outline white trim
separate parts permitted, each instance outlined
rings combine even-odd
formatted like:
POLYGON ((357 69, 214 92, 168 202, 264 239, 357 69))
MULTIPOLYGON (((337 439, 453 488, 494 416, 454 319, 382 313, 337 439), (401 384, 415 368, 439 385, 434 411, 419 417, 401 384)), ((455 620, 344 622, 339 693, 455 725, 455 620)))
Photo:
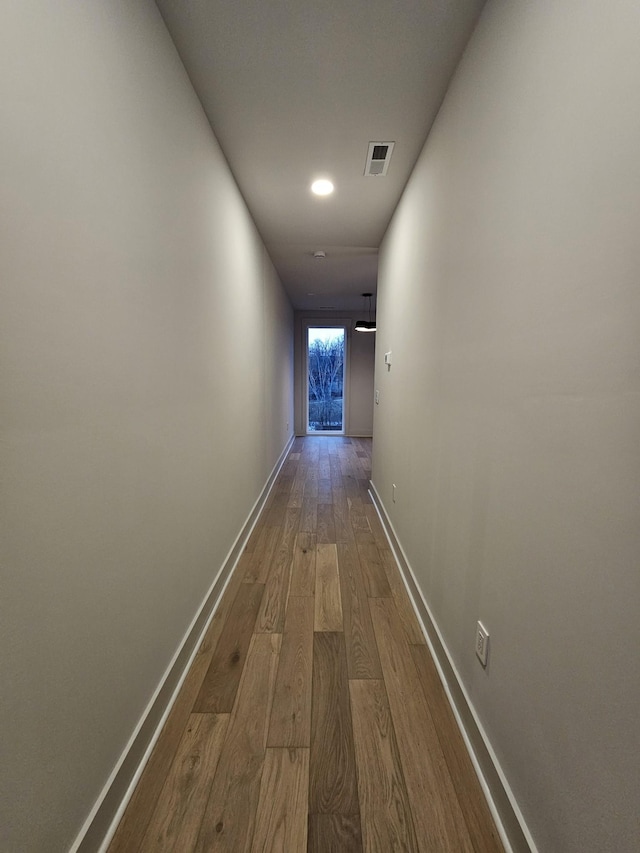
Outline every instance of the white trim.
POLYGON ((374 483, 370 480, 370 494, 411 602, 461 733, 503 843, 506 853, 513 853, 513 849, 494 799, 494 794, 484 774, 473 747, 464 722, 450 689, 448 682, 431 639, 424 623, 420 609, 417 605, 411 588, 405 575, 405 569, 409 572, 415 589, 420 598, 420 603, 438 639, 467 707, 501 783, 514 815, 529 846, 531 853, 538 853, 537 848, 511 788, 452 658, 439 627, 423 594, 384 505, 374 483), (400 560, 395 548, 402 555, 400 560))
POLYGON ((145 724, 150 714, 184 649, 189 643, 190 636, 215 592, 218 581, 226 570, 228 574, 194 646, 162 715, 152 734, 134 775, 130 781, 99 848, 99 853, 105 853, 113 837, 172 708, 218 607, 225 590, 235 570, 245 544, 251 534, 295 439, 292 434, 243 525, 175 652, 148 704, 142 714, 129 740, 70 849, 68 853, 78 853, 89 830, 145 724), (233 559, 231 570, 227 564, 233 559))

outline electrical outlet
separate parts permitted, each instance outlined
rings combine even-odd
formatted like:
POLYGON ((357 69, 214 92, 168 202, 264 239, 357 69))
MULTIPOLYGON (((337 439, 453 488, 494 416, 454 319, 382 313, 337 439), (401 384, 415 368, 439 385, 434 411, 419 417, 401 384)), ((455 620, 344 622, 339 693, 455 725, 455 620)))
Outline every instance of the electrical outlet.
POLYGON ((379 404, 379 391, 380 390, 376 389, 375 394, 375 403, 378 404, 379 404))
POLYGON ((477 624, 476 643, 475 648, 476 654, 483 667, 487 667, 488 657, 489 633, 479 620, 477 624))

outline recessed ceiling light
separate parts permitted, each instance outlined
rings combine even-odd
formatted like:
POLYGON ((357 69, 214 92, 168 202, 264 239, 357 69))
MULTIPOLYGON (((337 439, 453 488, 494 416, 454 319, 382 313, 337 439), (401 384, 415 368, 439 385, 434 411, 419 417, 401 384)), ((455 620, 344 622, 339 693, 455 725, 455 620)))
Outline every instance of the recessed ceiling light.
POLYGON ((323 196, 331 194, 334 190, 334 185, 330 180, 324 179, 320 179, 315 181, 314 181, 311 187, 312 192, 317 195, 323 196))

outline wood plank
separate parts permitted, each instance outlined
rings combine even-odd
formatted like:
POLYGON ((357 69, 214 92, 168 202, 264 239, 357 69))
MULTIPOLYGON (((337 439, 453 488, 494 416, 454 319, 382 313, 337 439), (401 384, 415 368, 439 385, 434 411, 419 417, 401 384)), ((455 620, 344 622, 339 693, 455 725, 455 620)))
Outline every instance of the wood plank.
POLYGON ((313 662, 313 691, 310 766, 309 814, 332 814, 353 815, 359 813, 355 760, 344 638, 341 633, 315 632, 314 637, 313 662))
POLYGON ((255 550, 262 534, 263 529, 265 525, 264 519, 266 514, 263 512, 256 523, 250 535, 244 550, 249 553, 253 553, 255 550))
POLYGON ((352 680, 350 684, 359 797, 364 849, 384 851, 417 851, 418 847, 388 703, 384 683, 379 680, 352 680))
POLYGON ((194 705, 193 711, 203 713, 220 713, 231 712, 239 683, 264 590, 264 585, 243 583, 240 586, 225 623, 229 629, 223 631, 194 705))
POLYGON ((360 488, 360 492, 363 503, 363 507, 365 508, 372 505, 372 501, 371 496, 369 491, 370 485, 369 477, 365 475, 358 480, 360 488))
POLYGON ((330 479, 332 490, 332 498, 335 498, 336 490, 340 492, 344 493, 344 486, 342 477, 341 466, 339 460, 337 460, 331 464, 331 474, 330 479))
POLYGON ((303 457, 307 463, 310 461, 317 462, 319 458, 319 447, 318 438, 315 436, 309 436, 304 439, 304 444, 303 457))
POLYGON ((255 573, 254 566, 255 565, 253 552, 248 551, 245 549, 239 558, 235 568, 234 573, 240 575, 243 581, 248 578, 247 583, 252 582, 250 578, 253 578, 255 573))
POLYGON ((286 475, 282 470, 273 485, 272 494, 277 494, 283 496, 288 496, 296 476, 297 470, 297 463, 294 468, 286 475))
POLYGON ((267 749, 262 776, 254 837, 251 849, 253 853, 266 853, 270 851, 304 851, 307 846, 307 810, 309 775, 309 749, 295 749, 275 748, 267 749))
POLYGON ((435 849, 444 853, 472 853, 473 847, 418 676, 405 639, 393 599, 377 598, 369 601, 392 717, 420 850, 431 851, 435 849))
POLYGON ((288 604, 276 681, 267 742, 268 747, 308 747, 310 743, 311 719, 314 606, 312 598, 290 596, 288 604))
MULTIPOLYGON (((228 582, 207 629, 203 641, 197 655, 203 654, 209 651, 209 663, 217 646, 238 593, 242 586, 243 580, 242 574, 237 567, 228 582)), ((187 681, 192 677, 191 670, 187 676, 187 681)))
POLYGON ((303 500, 299 530, 305 532, 316 533, 317 517, 317 499, 314 497, 307 497, 305 492, 305 496, 303 500))
POLYGON ((337 494, 346 498, 342 476, 339 464, 334 472, 332 468, 331 478, 332 490, 332 500, 335 502, 337 494))
POLYGON ((328 814, 309 815, 309 829, 307 853, 362 853, 363 850, 359 815, 348 816, 328 814))
POLYGON ((298 472, 298 474, 294 480, 291 490, 289 494, 288 505, 290 507, 301 508, 302 506, 304 491, 304 486, 305 482, 298 472))
POLYGON ((342 477, 341 463, 340 458, 338 451, 330 456, 330 475, 332 482, 336 476, 342 477))
POLYGON ((352 467, 350 462, 342 461, 343 487, 348 498, 352 498, 359 497, 359 487, 356 476, 354 476, 352 467))
POLYGON ((304 500, 308 499, 317 503, 319 488, 318 478, 316 469, 309 469, 305 480, 304 493, 304 500))
POLYGON ((255 628, 256 632, 268 632, 281 633, 283 629, 286 604, 289 588, 292 561, 300 514, 298 509, 290 507, 286 509, 279 543, 271 562, 270 570, 266 578, 264 593, 255 628))
POLYGON ((289 477, 295 474, 298 464, 298 460, 292 459, 290 455, 285 461, 282 466, 280 470, 280 475, 282 476, 289 477))
POLYGON ((364 583, 369 597, 391 597, 391 591, 380 553, 371 534, 357 529, 355 533, 355 539, 360 560, 364 583))
POLYGON ((349 519, 354 532, 360 531, 369 534, 371 533, 369 521, 364 511, 364 505, 361 497, 358 493, 356 488, 356 495, 350 494, 347 490, 347 501, 349 508, 349 519))
POLYGON ((385 534, 377 512, 375 506, 371 504, 363 505, 363 510, 369 522, 369 526, 372 534, 377 545, 381 550, 389 548, 389 543, 385 534))
POLYGON ((325 503, 318 503, 317 508, 317 524, 316 528, 317 542, 327 544, 336 542, 336 531, 334 519, 333 508, 331 504, 325 503))
POLYGON ((332 483, 330 477, 318 478, 318 496, 317 494, 318 504, 331 504, 333 499, 332 494, 332 483))
POLYGON ((336 544, 318 544, 316 550, 316 575, 314 631, 342 631, 343 625, 341 599, 336 544))
POLYGON ((438 737, 464 816, 472 840, 475 853, 503 853, 504 849, 474 768, 430 652, 426 645, 412 645, 410 650, 425 695, 438 737))
POLYGON ((235 571, 229 582, 169 715, 109 847, 109 853, 128 853, 139 848, 156 806, 157 801, 189 720, 192 709, 208 670, 224 626, 242 581, 242 576, 235 571))
POLYGON ((267 512, 265 521, 267 526, 279 527, 283 523, 284 515, 287 509, 289 496, 275 491, 270 497, 266 508, 267 512))
POLYGON ((191 850, 196 841, 221 751, 229 720, 229 715, 195 714, 189 718, 189 722, 164 785, 143 841, 138 850, 142 853, 157 851, 191 850))
POLYGON ((299 532, 296 538, 294 548, 289 595, 294 596, 315 596, 316 556, 316 537, 314 533, 299 532))
POLYGON ((416 614, 392 552, 388 549, 380 549, 380 554, 390 587, 394 598, 407 643, 425 645, 426 641, 416 614))
POLYGON ((273 561, 271 571, 265 585, 261 603, 255 626, 255 632, 276 633, 282 633, 284 622, 285 612, 290 580, 292 557, 289 549, 281 545, 273 561))
POLYGON ((254 549, 251 567, 247 569, 244 579, 244 583, 265 583, 281 536, 281 531, 280 527, 269 525, 263 525, 261 529, 260 537, 254 549))
POLYGON ((333 511, 336 538, 336 542, 354 542, 354 532, 351 522, 349 504, 345 494, 343 490, 334 490, 333 511))
POLYGON ((295 541, 299 527, 301 511, 299 508, 291 507, 286 507, 278 548, 285 548, 292 554, 295 541))
POLYGON ((382 672, 365 589, 356 548, 352 545, 338 543, 337 552, 345 639, 349 679, 382 678, 382 672))
POLYGON ((259 797, 270 705, 272 700, 281 639, 278 634, 254 634, 232 714, 195 849, 196 853, 212 853, 217 850, 232 853, 250 849, 253 837, 259 797))

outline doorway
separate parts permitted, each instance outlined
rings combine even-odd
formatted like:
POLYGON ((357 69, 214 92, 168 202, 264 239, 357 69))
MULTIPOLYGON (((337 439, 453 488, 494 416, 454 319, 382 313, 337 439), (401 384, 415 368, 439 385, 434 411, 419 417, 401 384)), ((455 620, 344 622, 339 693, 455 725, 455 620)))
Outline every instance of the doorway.
POLYGON ((345 394, 346 330, 345 325, 327 326, 307 326, 306 346, 307 385, 306 402, 306 434, 328 433, 333 434, 344 434, 345 394))

